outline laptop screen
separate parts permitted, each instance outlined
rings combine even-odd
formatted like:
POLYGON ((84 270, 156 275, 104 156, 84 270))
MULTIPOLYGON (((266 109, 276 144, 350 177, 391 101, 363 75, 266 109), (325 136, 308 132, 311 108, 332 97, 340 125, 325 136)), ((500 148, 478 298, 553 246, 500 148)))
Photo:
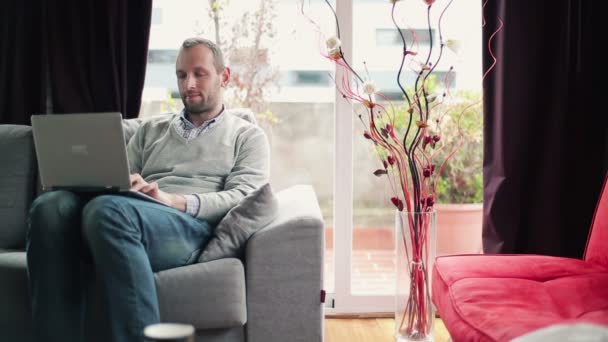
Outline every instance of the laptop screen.
POLYGON ((120 113, 87 113, 56 115, 35 115, 31 117, 36 152, 41 180, 44 189, 67 189, 71 188, 85 190, 114 189, 127 190, 129 186, 129 172, 126 148, 122 125, 122 117, 120 113))

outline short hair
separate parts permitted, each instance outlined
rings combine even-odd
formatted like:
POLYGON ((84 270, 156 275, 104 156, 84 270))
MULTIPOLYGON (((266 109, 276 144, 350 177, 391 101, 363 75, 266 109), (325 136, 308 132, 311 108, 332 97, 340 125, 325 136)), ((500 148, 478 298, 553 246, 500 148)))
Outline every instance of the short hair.
POLYGON ((213 55, 214 61, 214 65, 218 73, 223 71, 225 67, 224 59, 223 54, 219 47, 214 43, 208 39, 197 37, 193 37, 187 39, 182 43, 181 50, 188 49, 195 46, 199 45, 203 45, 211 50, 213 55))

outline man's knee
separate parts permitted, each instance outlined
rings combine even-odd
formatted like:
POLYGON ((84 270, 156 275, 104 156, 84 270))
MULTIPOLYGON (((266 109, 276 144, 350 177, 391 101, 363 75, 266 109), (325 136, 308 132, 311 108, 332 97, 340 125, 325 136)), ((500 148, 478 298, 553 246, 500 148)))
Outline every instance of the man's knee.
POLYGON ((83 234, 89 242, 97 240, 105 236, 121 233, 121 231, 131 227, 130 221, 126 212, 129 206, 127 199, 121 196, 103 195, 95 198, 88 202, 83 210, 82 223, 83 234))
POLYGON ((43 194, 34 200, 29 212, 29 225, 30 233, 36 233, 39 231, 47 233, 61 233, 67 230, 75 222, 77 222, 80 215, 80 199, 76 194, 66 191, 54 191, 43 194))

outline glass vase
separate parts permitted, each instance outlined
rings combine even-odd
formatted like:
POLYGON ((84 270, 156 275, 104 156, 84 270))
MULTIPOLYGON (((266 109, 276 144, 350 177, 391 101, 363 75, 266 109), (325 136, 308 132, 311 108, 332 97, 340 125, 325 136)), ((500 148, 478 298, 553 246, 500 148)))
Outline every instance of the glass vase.
POLYGON ((397 211, 395 216, 396 266, 395 319, 396 341, 433 341, 434 311, 431 299, 431 275, 435 256, 436 226, 436 212, 403 212, 397 211))

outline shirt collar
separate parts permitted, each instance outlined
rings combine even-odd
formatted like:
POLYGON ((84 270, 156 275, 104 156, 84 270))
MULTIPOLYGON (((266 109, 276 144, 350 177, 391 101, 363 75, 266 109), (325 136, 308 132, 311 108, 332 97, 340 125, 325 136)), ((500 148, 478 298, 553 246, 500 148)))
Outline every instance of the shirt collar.
MULTIPOLYGON (((185 108, 182 110, 179 118, 184 125, 186 129, 193 129, 197 128, 186 116, 186 112, 185 108)), ((214 123, 219 121, 223 116, 225 108, 222 104, 222 108, 219 114, 213 118, 209 120, 203 122, 203 124, 198 128, 208 126, 214 123)))

